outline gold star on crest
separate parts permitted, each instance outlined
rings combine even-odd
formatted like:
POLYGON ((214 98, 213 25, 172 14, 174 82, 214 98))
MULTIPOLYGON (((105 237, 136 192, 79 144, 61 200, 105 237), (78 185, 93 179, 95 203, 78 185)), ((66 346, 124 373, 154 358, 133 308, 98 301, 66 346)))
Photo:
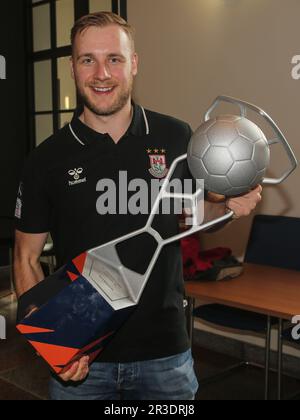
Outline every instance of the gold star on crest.
POLYGON ((165 149, 161 149, 161 153, 164 154, 166 154, 166 150, 165 149))
POLYGON ((157 154, 159 153, 159 150, 158 149, 154 149, 154 153, 157 154))
POLYGON ((152 153, 152 150, 151 149, 147 149, 147 153, 150 154, 152 153))

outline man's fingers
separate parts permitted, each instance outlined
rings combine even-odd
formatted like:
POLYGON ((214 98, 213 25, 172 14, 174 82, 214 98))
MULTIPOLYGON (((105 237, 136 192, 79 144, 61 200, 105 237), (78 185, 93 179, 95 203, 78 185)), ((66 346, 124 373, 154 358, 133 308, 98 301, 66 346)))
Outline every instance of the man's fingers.
POLYGON ((89 357, 85 356, 80 359, 80 361, 75 362, 69 370, 60 376, 61 379, 66 382, 71 381, 77 382, 81 381, 85 379, 89 372, 89 364, 88 366, 89 361, 89 357))
POLYGON ((85 379, 89 372, 89 364, 88 366, 89 357, 85 357, 81 359, 79 363, 79 366, 76 373, 70 380, 75 382, 79 382, 85 379))
POLYGON ((31 307, 29 311, 25 317, 26 318, 27 318, 31 315, 38 310, 38 307, 31 307))
POLYGON ((239 218, 245 216, 249 216, 252 211, 256 208, 257 204, 261 201, 262 197, 261 198, 262 186, 258 185, 255 189, 244 195, 239 197, 232 198, 227 201, 227 208, 235 213, 234 218, 239 218))
POLYGON ((79 366, 79 362, 75 362, 68 371, 63 374, 59 375, 59 376, 62 380, 66 382, 70 381, 72 377, 76 374, 77 371, 79 366))
POLYGON ((230 210, 234 212, 234 217, 235 219, 248 216, 255 207, 256 206, 254 206, 247 204, 247 206, 243 205, 242 203, 231 201, 229 201, 227 205, 227 206, 230 210))
POLYGON ((262 185, 258 185, 257 188, 258 192, 261 193, 262 193, 263 189, 262 185))

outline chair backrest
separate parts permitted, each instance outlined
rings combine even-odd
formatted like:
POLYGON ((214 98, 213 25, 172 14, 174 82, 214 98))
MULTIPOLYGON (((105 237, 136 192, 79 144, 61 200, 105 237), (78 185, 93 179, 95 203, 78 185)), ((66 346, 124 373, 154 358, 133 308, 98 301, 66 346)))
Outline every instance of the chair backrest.
POLYGON ((269 265, 271 266, 289 269, 300 270, 300 218, 279 216, 257 215, 254 219, 250 235, 245 258, 245 262, 257 264, 269 265))

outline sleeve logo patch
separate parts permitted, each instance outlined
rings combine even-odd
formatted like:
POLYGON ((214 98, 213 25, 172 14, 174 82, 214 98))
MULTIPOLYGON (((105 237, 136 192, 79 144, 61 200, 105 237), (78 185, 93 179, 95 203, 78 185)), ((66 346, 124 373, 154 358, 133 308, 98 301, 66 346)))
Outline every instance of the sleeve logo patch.
POLYGON ((18 198, 16 203, 15 216, 16 218, 21 219, 22 213, 22 202, 20 198, 18 198))

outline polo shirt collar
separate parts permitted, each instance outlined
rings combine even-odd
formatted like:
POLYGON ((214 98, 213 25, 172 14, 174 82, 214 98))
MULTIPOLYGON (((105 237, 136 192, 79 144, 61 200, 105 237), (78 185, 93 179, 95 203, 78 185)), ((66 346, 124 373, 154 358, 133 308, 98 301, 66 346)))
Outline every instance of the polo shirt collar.
MULTIPOLYGON (((69 126, 71 132, 76 141, 78 141, 81 145, 85 145, 90 144, 95 141, 102 140, 108 137, 108 133, 100 133, 96 131, 89 127, 80 120, 79 117, 82 114, 78 111, 74 113, 72 121, 69 126)), ((144 108, 134 103, 133 104, 133 117, 130 126, 124 136, 125 137, 132 135, 133 136, 142 136, 147 135, 150 133, 148 121, 144 108)))

